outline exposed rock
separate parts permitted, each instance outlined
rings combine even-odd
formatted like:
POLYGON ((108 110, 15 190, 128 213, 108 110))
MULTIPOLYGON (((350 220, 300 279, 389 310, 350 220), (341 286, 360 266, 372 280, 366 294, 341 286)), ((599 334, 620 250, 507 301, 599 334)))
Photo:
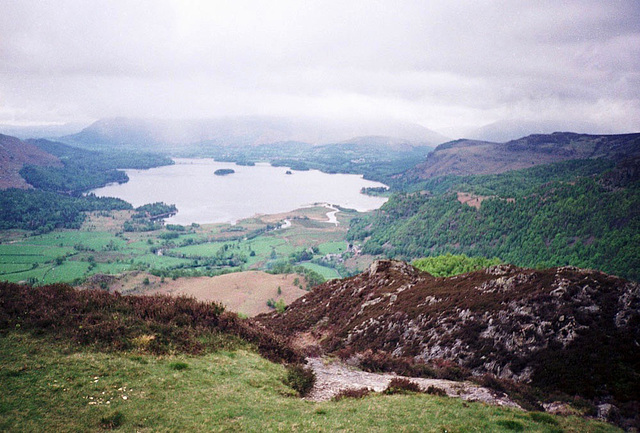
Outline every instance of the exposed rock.
MULTIPOLYGON (((382 392, 393 378, 402 377, 392 373, 373 373, 365 372, 349 366, 339 361, 328 362, 320 358, 308 358, 307 363, 313 370, 316 375, 316 385, 305 399, 313 401, 323 401, 331 399, 342 390, 367 388, 377 392, 382 392)), ((466 401, 478 401, 494 405, 520 408, 520 406, 504 395, 470 382, 458 382, 449 380, 412 378, 410 380, 418 385, 422 390, 426 390, 430 387, 436 387, 446 392, 447 396, 459 398, 466 401)))
POLYGON ((620 415, 619 411, 617 407, 613 405, 608 403, 604 403, 597 406, 597 418, 605 421, 612 422, 616 422, 620 415))
POLYGON ((596 271, 565 267, 539 271, 504 265, 450 278, 436 278, 402 262, 385 260, 376 262, 365 272, 352 278, 325 283, 292 304, 285 313, 260 316, 259 320, 276 331, 295 336, 301 332, 316 339, 314 345, 327 353, 336 353, 346 358, 372 351, 418 363, 452 362, 476 375, 490 374, 502 378, 529 383, 543 388, 591 398, 611 395, 622 400, 640 400, 640 285, 596 271))

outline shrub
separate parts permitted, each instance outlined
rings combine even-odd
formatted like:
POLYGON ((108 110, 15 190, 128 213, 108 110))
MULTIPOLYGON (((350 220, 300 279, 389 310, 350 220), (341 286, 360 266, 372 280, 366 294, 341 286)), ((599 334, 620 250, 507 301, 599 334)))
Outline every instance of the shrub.
POLYGON ((309 393, 315 384, 316 380, 316 376, 312 369, 299 364, 287 366, 287 375, 284 383, 297 391, 300 396, 303 397, 309 393))
POLYGON ((383 392, 390 395, 393 394, 404 394, 408 392, 420 392, 422 391, 420 387, 417 383, 411 381, 405 378, 393 378, 387 387, 383 392))
POLYGON ((425 391, 425 393, 432 395, 446 397, 447 395, 446 391, 444 389, 434 386, 429 386, 425 391))
POLYGON ((370 394, 372 390, 368 388, 351 388, 349 389, 345 389, 341 391, 333 397, 333 401, 338 401, 347 398, 362 398, 370 394))
POLYGON ((286 309, 287 308, 286 304, 283 299, 279 299, 275 304, 275 308, 277 313, 283 313, 286 309))
POLYGON ((499 393, 507 394, 510 398, 518 403, 523 409, 531 411, 541 411, 543 408, 539 401, 543 397, 538 390, 525 383, 520 383, 510 380, 497 378, 489 373, 480 377, 473 379, 476 383, 499 393))
MULTIPOLYGON (((363 370, 371 372, 387 372, 391 371, 401 375, 416 377, 435 378, 438 374, 433 368, 422 362, 417 362, 411 358, 407 357, 395 357, 384 351, 377 351, 367 350, 361 354, 360 366, 363 370)), ((339 355, 344 358, 348 358, 350 354, 347 352, 339 355)))
POLYGON ((123 424, 124 420, 124 416, 121 411, 116 411, 104 416, 100 420, 100 426, 105 429, 115 429, 119 427, 123 424))
POLYGON ((187 297, 151 296, 125 296, 101 290, 76 290, 66 284, 57 284, 39 287, 30 287, 0 281, 0 330, 20 329, 40 333, 47 333, 71 340, 80 344, 108 350, 139 350, 157 354, 168 353, 189 353, 196 354, 236 344, 241 340, 254 344, 262 355, 271 361, 295 363, 304 361, 302 355, 292 348, 285 339, 253 321, 240 319, 235 313, 225 312, 222 305, 215 303, 203 303, 187 297))

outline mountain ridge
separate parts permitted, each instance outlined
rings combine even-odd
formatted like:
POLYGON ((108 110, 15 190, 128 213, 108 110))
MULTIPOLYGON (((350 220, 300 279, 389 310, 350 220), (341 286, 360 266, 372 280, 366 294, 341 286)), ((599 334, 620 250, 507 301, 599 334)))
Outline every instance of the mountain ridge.
POLYGON ((62 137, 62 141, 90 147, 109 145, 122 147, 139 146, 153 146, 161 148, 166 151, 177 150, 200 143, 206 143, 214 145, 257 145, 291 141, 308 143, 316 145, 334 143, 364 136, 387 136, 391 140, 409 141, 415 144, 436 144, 446 141, 446 137, 419 125, 389 120, 377 122, 323 119, 289 118, 262 116, 239 116, 189 120, 169 120, 119 117, 98 120, 78 133, 62 137))
POLYGON ((602 158, 616 160, 616 161, 640 155, 640 134, 595 135, 566 132, 556 132, 552 134, 534 134, 504 143, 476 140, 461 139, 441 144, 430 154, 424 162, 408 170, 402 177, 408 180, 422 180, 441 176, 452 175, 494 174, 531 167, 535 165, 546 164, 568 160, 602 158))

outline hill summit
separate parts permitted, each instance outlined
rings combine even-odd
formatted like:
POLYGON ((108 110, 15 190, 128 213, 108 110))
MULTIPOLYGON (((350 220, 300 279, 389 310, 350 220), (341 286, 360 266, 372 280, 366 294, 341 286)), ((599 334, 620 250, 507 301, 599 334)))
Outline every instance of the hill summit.
POLYGON ((579 134, 568 132, 556 132, 552 134, 536 134, 503 143, 462 139, 441 144, 429 155, 425 161, 403 175, 408 179, 427 179, 447 175, 493 174, 522 169, 542 164, 549 164, 566 160, 603 158, 617 161, 640 155, 640 134, 600 135, 579 134))

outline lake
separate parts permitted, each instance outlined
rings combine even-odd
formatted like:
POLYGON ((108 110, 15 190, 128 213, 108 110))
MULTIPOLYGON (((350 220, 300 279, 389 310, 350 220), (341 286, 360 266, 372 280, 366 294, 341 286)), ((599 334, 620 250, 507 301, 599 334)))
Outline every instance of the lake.
POLYGON ((146 170, 125 170, 130 179, 127 183, 110 185, 91 191, 97 195, 116 197, 128 201, 136 207, 148 203, 160 201, 178 206, 178 213, 165 221, 169 223, 186 225, 193 223, 235 223, 239 220, 259 214, 272 214, 285 212, 320 203, 332 204, 361 211, 377 209, 385 202, 386 198, 368 196, 360 193, 361 188, 385 186, 381 183, 365 180, 360 175, 328 174, 316 170, 287 172, 286 167, 274 167, 266 163, 259 163, 254 166, 238 166, 233 163, 217 162, 211 159, 181 159, 174 159, 175 165, 159 167, 146 170), (213 175, 218 169, 233 169, 235 173, 223 176, 213 175))

